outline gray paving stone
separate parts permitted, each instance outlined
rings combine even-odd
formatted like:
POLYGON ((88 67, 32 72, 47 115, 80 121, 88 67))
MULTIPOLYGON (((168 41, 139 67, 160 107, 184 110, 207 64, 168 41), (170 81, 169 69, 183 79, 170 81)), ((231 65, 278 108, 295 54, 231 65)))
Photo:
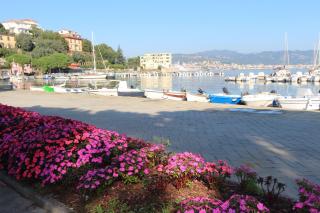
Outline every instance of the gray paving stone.
POLYGON ((241 112, 230 112, 225 108, 240 108, 246 106, 235 106, 215 105, 211 104, 167 101, 157 101, 140 98, 107 97, 67 94, 67 95, 39 93, 24 91, 17 91, 13 92, 0 92, 0 103, 23 107, 27 109, 50 115, 58 115, 80 120, 91 123, 99 127, 114 130, 131 136, 138 137, 148 140, 152 140, 156 136, 170 139, 172 146, 168 148, 173 151, 190 151, 200 153, 208 160, 228 159, 232 165, 239 165, 245 163, 251 163, 260 174, 267 175, 273 175, 279 177, 288 183, 290 195, 297 194, 294 182, 296 178, 307 177, 314 181, 320 183, 320 141, 319 137, 320 113, 312 112, 301 112, 285 111, 281 114, 257 114, 241 112))

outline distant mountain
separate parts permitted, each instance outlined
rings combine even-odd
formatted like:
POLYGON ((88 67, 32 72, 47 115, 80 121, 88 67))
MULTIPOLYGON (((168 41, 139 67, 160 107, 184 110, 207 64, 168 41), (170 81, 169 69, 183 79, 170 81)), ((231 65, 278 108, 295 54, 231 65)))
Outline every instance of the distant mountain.
MULTIPOLYGON (((182 62, 188 63, 193 62, 199 62, 207 60, 212 60, 219 61, 223 63, 251 64, 264 64, 268 65, 273 64, 283 64, 283 51, 267 51, 256 53, 240 53, 235 51, 223 50, 213 50, 209 51, 200 52, 192 54, 173 54, 173 63, 182 62)), ((309 50, 303 51, 295 50, 293 51, 289 51, 290 60, 290 64, 311 64, 313 60, 313 51, 309 50)))

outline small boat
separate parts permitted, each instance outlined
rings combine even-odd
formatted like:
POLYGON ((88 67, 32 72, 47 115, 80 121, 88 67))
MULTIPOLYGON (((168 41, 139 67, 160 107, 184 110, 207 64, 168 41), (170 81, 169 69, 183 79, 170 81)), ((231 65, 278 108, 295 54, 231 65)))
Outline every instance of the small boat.
POLYGON ((118 92, 116 88, 115 89, 101 88, 99 89, 90 89, 88 92, 91 94, 106 96, 118 96, 118 92))
POLYGON ((41 92, 39 91, 44 92, 44 90, 43 86, 30 86, 30 91, 34 91, 41 92))
POLYGON ((84 75, 80 75, 76 78, 81 79, 106 79, 107 75, 105 74, 86 74, 84 75))
POLYGON ((212 103, 229 104, 239 104, 241 101, 241 96, 239 95, 230 95, 223 93, 219 93, 221 94, 215 94, 209 95, 209 102, 212 103))
POLYGON ((118 92, 118 96, 124 96, 139 97, 143 97, 144 95, 144 91, 141 90, 136 88, 132 88, 134 87, 132 85, 129 89, 126 81, 119 81, 118 87, 117 88, 118 92))
POLYGON ((208 97, 206 94, 196 94, 186 93, 186 95, 187 101, 194 102, 209 102, 208 97))
POLYGON ((186 99, 186 92, 170 91, 166 91, 168 92, 164 92, 164 99, 172 100, 181 101, 185 101, 186 99))
POLYGON ((319 110, 320 108, 320 95, 314 95, 310 89, 305 89, 301 88, 298 92, 298 94, 296 97, 290 96, 282 96, 278 98, 277 99, 281 108, 295 110, 319 110))
POLYGON ((146 98, 153 99, 165 99, 164 94, 164 92, 159 90, 155 90, 145 89, 144 91, 144 95, 146 98))
POLYGON ((253 107, 265 107, 272 106, 274 101, 278 95, 274 93, 264 92, 266 93, 261 93, 254 95, 244 95, 241 100, 246 105, 253 107))
POLYGON ((82 93, 88 90, 87 89, 86 87, 70 87, 72 88, 66 87, 66 83, 65 83, 57 86, 52 86, 52 87, 54 91, 54 92, 59 93, 82 93))

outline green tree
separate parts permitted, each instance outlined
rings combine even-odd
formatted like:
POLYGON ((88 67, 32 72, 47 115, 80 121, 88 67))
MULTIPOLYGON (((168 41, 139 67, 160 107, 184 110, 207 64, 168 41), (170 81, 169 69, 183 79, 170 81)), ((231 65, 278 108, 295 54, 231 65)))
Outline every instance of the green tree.
POLYGON ((34 46, 33 39, 32 35, 27 34, 23 33, 20 34, 15 37, 16 39, 16 46, 21 49, 25 51, 28 51, 29 52, 33 50, 34 46))
POLYGON ((0 23, 0 34, 8 34, 9 32, 9 31, 5 29, 3 25, 0 23))
POLYGON ((29 30, 29 31, 31 35, 35 38, 41 37, 40 36, 43 32, 43 30, 34 26, 33 25, 31 30, 29 30))
POLYGON ((96 56, 96 57, 98 60, 102 60, 101 58, 102 55, 103 60, 107 60, 110 64, 114 64, 116 60, 117 54, 111 47, 106 44, 100 44, 95 46, 96 56), (101 52, 101 56, 100 55, 101 52))
POLYGON ((74 54, 73 52, 72 58, 74 62, 82 64, 86 62, 91 62, 92 60, 92 55, 90 53, 80 52, 75 52, 74 54))
POLYGON ((0 49, 0 57, 6 58, 7 57, 16 53, 17 53, 16 49, 1 48, 0 49))
POLYGON ((65 44, 60 40, 56 40, 44 39, 38 38, 37 40, 36 38, 35 44, 36 46, 32 52, 32 56, 36 58, 42 57, 45 56, 52 54, 56 52, 61 53, 67 53, 67 48, 65 44))
POLYGON ((121 48, 120 47, 119 45, 116 53, 116 59, 115 63, 118 64, 125 64, 126 60, 124 56, 123 57, 123 52, 121 48))
POLYGON ((137 69, 140 65, 140 57, 132 57, 134 58, 129 58, 128 61, 128 67, 130 68, 137 69))
POLYGON ((33 65, 40 70, 45 73, 49 72, 53 70, 62 69, 66 69, 70 63, 71 61, 70 57, 68 55, 61 53, 55 53, 53 54, 48 56, 40 57, 42 58, 33 59, 33 65))
POLYGON ((83 52, 92 52, 92 45, 91 41, 87 39, 83 39, 82 42, 82 48, 83 52))
POLYGON ((30 55, 22 54, 16 53, 18 54, 15 54, 11 55, 6 58, 6 61, 9 63, 15 62, 21 65, 28 64, 32 63, 31 62, 31 57, 30 55))

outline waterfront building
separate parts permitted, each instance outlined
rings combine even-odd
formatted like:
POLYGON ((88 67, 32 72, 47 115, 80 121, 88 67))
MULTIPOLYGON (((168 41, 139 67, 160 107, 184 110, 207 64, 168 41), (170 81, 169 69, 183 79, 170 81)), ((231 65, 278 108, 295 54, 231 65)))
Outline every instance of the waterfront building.
POLYGON ((18 19, 14 20, 10 20, 3 22, 2 23, 2 24, 6 30, 7 30, 11 33, 17 34, 24 33, 29 33, 29 29, 30 30, 34 27, 39 27, 38 23, 35 21, 31 19, 18 19))
POLYGON ((148 70, 168 69, 171 67, 172 63, 172 57, 171 53, 151 53, 149 54, 144 54, 144 55, 140 57, 140 66, 143 68, 141 69, 148 70))
POLYGON ((76 32, 69 30, 64 29, 57 32, 61 35, 62 35, 68 44, 69 50, 69 52, 82 52, 82 39, 80 35, 76 32))
POLYGON ((16 44, 15 36, 11 35, 8 35, 0 34, 0 48, 7 48, 12 49, 10 48, 15 48, 16 44))

